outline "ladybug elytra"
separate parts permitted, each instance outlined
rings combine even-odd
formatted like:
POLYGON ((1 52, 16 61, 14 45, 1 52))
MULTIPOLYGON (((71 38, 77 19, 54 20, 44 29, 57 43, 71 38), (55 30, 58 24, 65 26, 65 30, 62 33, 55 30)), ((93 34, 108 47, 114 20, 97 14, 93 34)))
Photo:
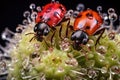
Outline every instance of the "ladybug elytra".
POLYGON ((75 32, 73 32, 71 36, 71 40, 75 41, 76 46, 77 45, 82 44, 86 44, 87 43, 89 39, 88 36, 91 36, 96 34, 100 31, 101 31, 105 30, 100 26, 103 24, 103 20, 99 13, 97 13, 97 12, 90 9, 87 9, 87 10, 80 12, 76 18, 74 24, 73 28, 75 32))
POLYGON ((55 26, 59 24, 62 20, 64 17, 66 12, 66 8, 61 4, 57 2, 53 1, 55 2, 52 2, 48 4, 43 7, 42 11, 38 12, 36 19, 36 24, 34 28, 34 32, 36 33, 36 36, 39 41, 42 41, 42 36, 46 36, 50 31, 51 28, 55 28, 55 26))

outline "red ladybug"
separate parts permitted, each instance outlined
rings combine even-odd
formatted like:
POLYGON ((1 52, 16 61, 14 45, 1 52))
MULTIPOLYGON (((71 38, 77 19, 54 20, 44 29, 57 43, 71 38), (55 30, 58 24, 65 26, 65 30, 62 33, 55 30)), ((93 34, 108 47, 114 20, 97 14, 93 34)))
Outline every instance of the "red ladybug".
POLYGON ((38 12, 36 19, 36 24, 34 28, 34 32, 36 33, 37 40, 42 41, 43 37, 41 36, 45 36, 50 32, 50 28, 55 28, 55 26, 59 24, 61 22, 65 15, 66 11, 65 5, 64 7, 62 4, 61 4, 57 2, 54 1, 44 6, 41 12, 38 12))
POLYGON ((75 20, 73 28, 73 29, 76 31, 72 33, 71 40, 75 41, 76 46, 77 45, 82 44, 86 44, 88 41, 88 36, 91 36, 97 34, 105 29, 100 26, 103 24, 103 20, 101 16, 97 12, 90 9, 87 9, 87 10, 80 12, 75 20))

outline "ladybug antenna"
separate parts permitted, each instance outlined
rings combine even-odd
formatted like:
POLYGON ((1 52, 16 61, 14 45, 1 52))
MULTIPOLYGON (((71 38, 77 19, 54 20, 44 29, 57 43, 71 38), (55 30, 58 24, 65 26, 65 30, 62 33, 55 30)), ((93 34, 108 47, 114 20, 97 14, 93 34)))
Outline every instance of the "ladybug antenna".
POLYGON ((28 33, 24 35, 26 35, 34 34, 34 36, 28 41, 31 42, 34 38, 35 40, 36 34, 34 33, 28 33))

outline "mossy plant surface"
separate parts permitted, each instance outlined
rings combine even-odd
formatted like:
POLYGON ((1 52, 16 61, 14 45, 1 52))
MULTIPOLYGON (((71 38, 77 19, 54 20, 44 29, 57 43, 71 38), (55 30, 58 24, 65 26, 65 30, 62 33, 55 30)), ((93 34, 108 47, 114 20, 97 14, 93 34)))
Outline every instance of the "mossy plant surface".
MULTIPOLYGON (((71 36, 71 35, 74 31, 69 28, 68 29, 68 34, 66 38, 66 31, 68 23, 68 21, 62 22, 58 26, 54 27, 56 28, 55 34, 51 42, 51 38, 54 32, 55 31, 51 29, 50 33, 46 36, 44 36, 44 40, 41 42, 36 40, 38 39, 32 37, 36 36, 33 30, 33 29, 35 25, 34 17, 33 16, 25 23, 27 24, 19 25, 16 30, 21 30, 21 32, 16 32, 13 37, 9 39, 6 36, 6 38, 9 42, 10 43, 6 45, 10 47, 9 48, 5 48, 6 50, 9 54, 11 58, 11 62, 7 63, 8 75, 7 79, 10 80, 119 80, 120 78, 120 36, 118 31, 114 30, 106 29, 99 41, 99 43, 95 46, 96 41, 99 36, 99 34, 94 36, 89 36, 89 40, 87 44, 85 45, 80 45, 81 50, 76 50, 73 48, 74 42, 70 40, 71 36), (61 37, 60 39, 60 35, 59 31, 62 24, 61 37), (32 19, 32 21, 28 21, 31 19, 32 19)), ((70 23, 69 25, 73 26, 75 18, 71 15, 70 18, 70 23)), ((35 12, 32 12, 31 15, 35 14, 35 12)), ((109 14, 108 17, 110 16, 111 17, 111 14, 109 14)), ((102 26, 106 26, 104 23, 102 26)), ((10 31, 6 31, 7 34, 10 31)), ((110 18, 109 18, 110 21, 112 19, 110 18)), ((112 24, 108 25, 110 27, 111 25, 112 24)), ((103 17, 104 18, 108 16, 103 17)))

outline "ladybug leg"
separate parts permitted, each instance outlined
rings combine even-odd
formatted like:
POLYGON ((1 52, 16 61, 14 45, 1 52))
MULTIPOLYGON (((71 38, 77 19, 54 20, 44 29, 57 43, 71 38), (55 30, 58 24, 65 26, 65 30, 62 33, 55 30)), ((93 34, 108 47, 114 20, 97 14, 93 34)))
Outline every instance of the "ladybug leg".
MULTIPOLYGON (((65 34, 65 38, 67 38, 68 34, 68 29, 70 25, 70 18, 65 18, 60 22, 63 22, 68 21, 66 30, 65 34)), ((62 27, 62 24, 59 30, 59 36, 63 41, 63 39, 61 35, 63 25, 62 27)))
POLYGON ((35 39, 36 36, 34 36, 28 41, 30 42, 34 39, 35 39))
POLYGON ((95 48, 98 42, 100 45, 99 41, 103 34, 105 30, 105 28, 103 28, 99 30, 100 34, 97 39, 95 44, 95 48))
POLYGON ((33 32, 29 33, 28 33, 24 35, 34 34, 36 33, 31 33, 33 32))
POLYGON ((52 27, 54 28, 52 28, 54 32, 53 33, 51 37, 51 46, 53 42, 53 38, 56 32, 56 28, 52 27))
POLYGON ((36 34, 34 33, 28 33, 24 35, 26 35, 34 34, 34 36, 28 41, 30 42, 34 39, 36 38, 36 34))
POLYGON ((68 35, 68 31, 70 24, 70 18, 68 18, 67 28, 66 29, 66 34, 65 36, 67 39, 68 35))
POLYGON ((59 36, 62 41, 63 39, 61 35, 62 29, 62 24, 59 30, 59 36))
POLYGON ((50 47, 45 39, 43 39, 45 43, 48 47, 49 49, 50 47))

